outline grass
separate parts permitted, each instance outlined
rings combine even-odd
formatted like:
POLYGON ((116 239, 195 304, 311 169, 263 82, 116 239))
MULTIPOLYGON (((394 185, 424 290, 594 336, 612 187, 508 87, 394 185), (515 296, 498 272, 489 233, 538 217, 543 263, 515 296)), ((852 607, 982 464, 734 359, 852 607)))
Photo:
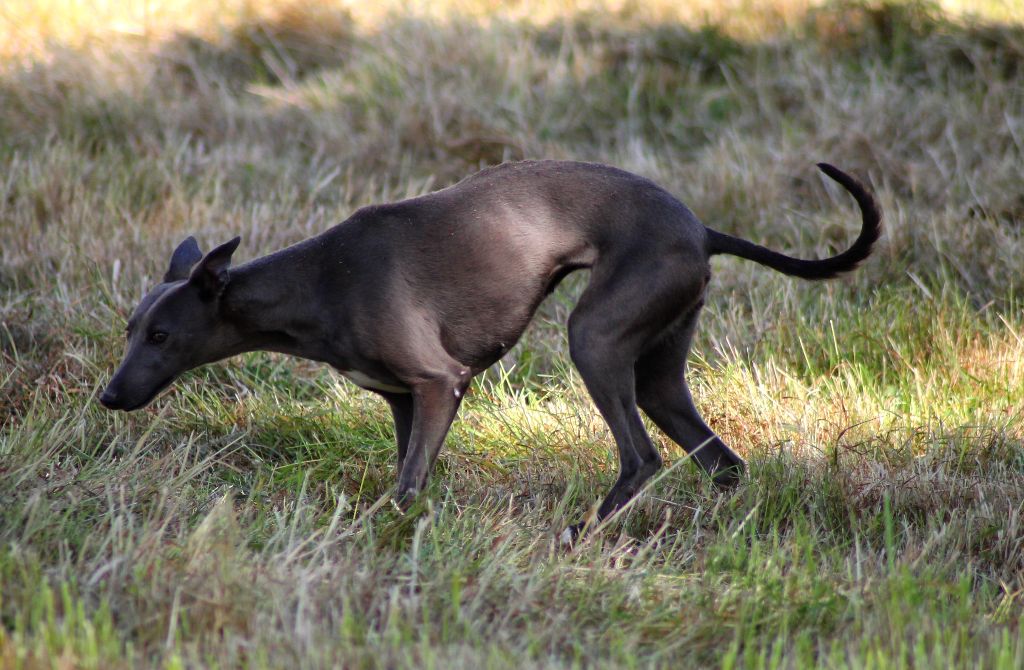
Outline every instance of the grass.
POLYGON ((1024 257, 1024 19, 1015 3, 832 2, 648 3, 449 2, 374 9, 326 2, 108 3, 14 0, 0 13, 0 289, 0 667, 654 667, 1017 668, 1024 664, 1024 378, 1020 259, 1024 257), (713 490, 676 446, 654 432, 670 467, 625 513, 571 553, 557 548, 557 532, 589 510, 615 477, 612 440, 567 360, 563 323, 586 279, 573 277, 548 300, 521 344, 473 387, 444 450, 422 509, 402 516, 388 502, 394 475, 390 418, 384 404, 318 366, 263 353, 192 372, 149 409, 129 415, 101 411, 94 399, 121 356, 124 319, 182 237, 195 233, 205 247, 242 234, 241 258, 251 258, 325 229, 362 205, 424 193, 486 165, 523 156, 600 160, 647 175, 676 193, 708 224, 807 257, 844 247, 857 227, 853 202, 812 168, 824 159, 865 178, 886 212, 886 237, 876 256, 850 278, 808 285, 734 259, 719 259, 689 376, 699 405, 714 429, 750 461, 749 478, 733 493, 713 490))

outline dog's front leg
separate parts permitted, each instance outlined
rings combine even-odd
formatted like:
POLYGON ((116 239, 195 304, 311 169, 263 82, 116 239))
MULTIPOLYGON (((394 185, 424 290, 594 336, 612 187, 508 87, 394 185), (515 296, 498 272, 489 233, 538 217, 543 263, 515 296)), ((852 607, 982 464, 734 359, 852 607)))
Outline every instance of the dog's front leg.
POLYGON ((428 381, 414 386, 412 394, 412 422, 405 459, 398 477, 397 500, 400 506, 407 506, 425 486, 427 479, 456 413, 468 382, 457 375, 428 381))
POLYGON ((402 473, 412 427, 414 406, 413 395, 409 393, 378 392, 388 403, 393 415, 396 442, 397 446, 397 476, 400 477, 402 473))

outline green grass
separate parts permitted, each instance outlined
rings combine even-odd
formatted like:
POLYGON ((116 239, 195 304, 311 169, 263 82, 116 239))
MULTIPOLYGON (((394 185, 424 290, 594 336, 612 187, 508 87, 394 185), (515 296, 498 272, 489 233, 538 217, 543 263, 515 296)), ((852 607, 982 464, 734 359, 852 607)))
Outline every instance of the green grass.
POLYGON ((930 3, 763 0, 736 12, 676 3, 440 3, 403 14, 328 3, 179 3, 140 17, 102 5, 17 0, 0 17, 0 204, 0 667, 426 667, 1017 668, 1024 665, 1024 321, 1021 302, 1024 250, 1024 23, 1012 4, 980 3, 972 17, 930 3), (718 259, 689 377, 706 420, 751 463, 748 478, 732 492, 716 491, 677 447, 654 431, 668 466, 641 498, 572 552, 558 548, 557 533, 589 511, 615 478, 614 446, 568 359, 563 324, 587 278, 573 276, 546 303, 520 345, 472 386, 420 507, 404 515, 390 503, 395 455, 387 407, 320 366, 267 354, 248 355, 188 374, 152 407, 130 415, 102 411, 94 399, 121 357, 125 318, 182 237, 195 233, 205 247, 241 234, 240 258, 255 257, 325 229, 361 206, 441 188, 487 164, 525 156, 599 160, 649 176, 681 197, 708 225, 807 257, 842 249, 858 227, 853 201, 815 172, 815 161, 830 161, 869 181, 885 209, 886 236, 875 257, 848 279, 804 284, 736 259, 718 259))

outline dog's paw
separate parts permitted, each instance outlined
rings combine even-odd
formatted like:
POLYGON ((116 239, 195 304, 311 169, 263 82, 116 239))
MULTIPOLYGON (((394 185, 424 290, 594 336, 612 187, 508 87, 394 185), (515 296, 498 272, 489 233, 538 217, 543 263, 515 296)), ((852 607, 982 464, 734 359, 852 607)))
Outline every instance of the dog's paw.
POLYGON ((743 467, 732 466, 718 471, 712 475, 712 481, 719 490, 728 490, 736 487, 741 482, 744 471, 743 467))
POLYGON ((410 512, 419 495, 419 491, 415 488, 411 488, 395 493, 392 499, 394 506, 404 513, 410 512))
POLYGON ((565 528, 559 537, 559 545, 563 548, 569 549, 576 545, 582 537, 584 533, 585 525, 584 521, 565 528))

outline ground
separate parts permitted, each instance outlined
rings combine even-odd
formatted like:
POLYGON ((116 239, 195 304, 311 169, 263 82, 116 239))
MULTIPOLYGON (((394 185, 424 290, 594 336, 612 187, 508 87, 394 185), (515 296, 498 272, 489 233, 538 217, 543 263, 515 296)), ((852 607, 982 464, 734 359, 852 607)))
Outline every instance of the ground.
POLYGON ((1024 15, 1016 3, 761 0, 679 3, 450 0, 433 4, 255 1, 91 4, 73 0, 11 0, 0 14, 0 667, 959 667, 1024 667, 1024 360, 1024 189, 1024 15), (474 382, 420 506, 404 516, 390 504, 395 454, 386 405, 320 366, 275 355, 251 354, 189 374, 144 412, 107 413, 94 400, 121 357, 126 316, 182 238, 194 233, 206 248, 241 234, 240 259, 252 258, 325 229, 363 205, 429 192, 490 164, 526 156, 603 161, 650 177, 683 199, 707 225, 808 258, 845 248, 860 226, 854 202, 813 167, 825 160, 859 176, 875 190, 885 212, 885 236, 872 260, 846 279, 805 283, 735 258, 718 258, 688 377, 707 421, 751 464, 745 481, 732 492, 717 491, 676 446, 654 431, 668 466, 637 502, 571 552, 558 547, 558 532, 589 510, 615 477, 614 445, 567 357, 564 322, 586 278, 572 277, 543 305, 538 319, 502 365, 474 382))

